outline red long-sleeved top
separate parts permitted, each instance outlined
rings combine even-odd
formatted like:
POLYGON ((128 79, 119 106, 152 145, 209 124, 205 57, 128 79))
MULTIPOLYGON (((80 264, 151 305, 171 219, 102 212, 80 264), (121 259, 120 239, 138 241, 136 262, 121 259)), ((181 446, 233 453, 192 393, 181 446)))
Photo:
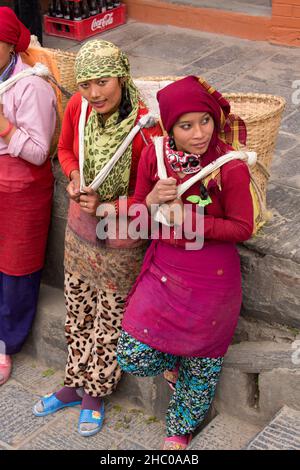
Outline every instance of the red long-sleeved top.
MULTIPOLYGON (((220 190, 217 184, 212 181, 208 188, 212 203, 205 207, 205 211, 203 228, 204 232, 198 235, 203 235, 205 240, 214 240, 237 243, 247 240, 251 237, 253 230, 253 204, 250 189, 250 176, 247 164, 239 160, 234 160, 222 166, 220 170, 221 174, 221 186, 222 190, 220 190)), ((154 144, 152 144, 143 150, 139 164, 136 187, 134 195, 134 203, 145 204, 146 197, 151 191, 158 180, 157 171, 157 162, 154 144)), ((195 233, 196 225, 196 218, 200 217, 196 211, 196 205, 187 201, 187 197, 193 195, 200 195, 200 182, 196 183, 183 194, 182 198, 183 204, 192 204, 192 229, 195 233)), ((171 228, 170 239, 163 241, 176 245, 182 246, 191 241, 186 238, 176 239, 175 237, 174 228, 171 228)), ((177 173, 173 171, 165 158, 165 164, 168 177, 176 178, 178 185, 194 175, 188 175, 182 179, 178 177, 177 173)), ((182 227, 184 233, 185 222, 182 227)))
MULTIPOLYGON (((62 125, 62 128, 58 145, 58 156, 62 169, 68 178, 73 170, 79 170, 79 136, 78 127, 81 110, 81 96, 79 92, 71 98, 66 108, 62 125)), ((132 159, 129 186, 129 196, 133 195, 135 187, 138 163, 142 151, 146 144, 143 139, 141 133, 138 133, 133 140, 132 145, 132 159)), ((158 123, 157 125, 149 129, 145 128, 141 131, 149 144, 151 141, 151 137, 163 134, 158 123)), ((148 113, 148 109, 141 104, 140 105, 136 122, 140 119, 141 116, 148 113)), ((92 109, 89 105, 87 113, 87 120, 92 109)), ((128 197, 128 206, 132 202, 132 197, 128 197)))

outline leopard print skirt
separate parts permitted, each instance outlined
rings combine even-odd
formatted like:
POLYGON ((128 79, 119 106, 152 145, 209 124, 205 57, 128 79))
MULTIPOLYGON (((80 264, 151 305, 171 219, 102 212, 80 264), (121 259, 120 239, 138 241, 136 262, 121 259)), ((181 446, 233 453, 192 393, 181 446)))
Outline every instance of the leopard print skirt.
POLYGON ((121 372, 116 359, 116 349, 121 327, 125 300, 130 289, 139 273, 146 248, 145 246, 131 249, 111 249, 94 247, 78 237, 71 229, 67 227, 65 251, 65 297, 67 312, 65 331, 68 349, 68 356, 65 375, 65 385, 72 387, 83 387, 86 393, 95 397, 110 395, 116 387, 121 377, 121 372))

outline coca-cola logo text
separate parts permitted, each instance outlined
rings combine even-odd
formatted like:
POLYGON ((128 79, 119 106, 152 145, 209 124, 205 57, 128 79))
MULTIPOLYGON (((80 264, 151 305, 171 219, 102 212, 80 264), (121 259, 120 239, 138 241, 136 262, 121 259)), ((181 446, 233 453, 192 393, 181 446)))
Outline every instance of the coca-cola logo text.
POLYGON ((112 24, 113 22, 113 12, 105 15, 103 18, 99 19, 94 19, 91 25, 91 30, 94 31, 105 28, 107 26, 112 24))

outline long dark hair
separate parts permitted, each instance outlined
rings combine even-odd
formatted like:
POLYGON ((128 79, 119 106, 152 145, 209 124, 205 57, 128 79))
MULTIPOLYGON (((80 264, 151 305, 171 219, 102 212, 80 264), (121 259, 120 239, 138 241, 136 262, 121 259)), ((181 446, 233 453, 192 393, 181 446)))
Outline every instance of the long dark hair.
POLYGON ((123 84, 122 89, 121 102, 119 108, 119 117, 117 123, 119 123, 123 120, 128 117, 132 110, 132 103, 131 103, 129 91, 125 84, 124 86, 123 84))

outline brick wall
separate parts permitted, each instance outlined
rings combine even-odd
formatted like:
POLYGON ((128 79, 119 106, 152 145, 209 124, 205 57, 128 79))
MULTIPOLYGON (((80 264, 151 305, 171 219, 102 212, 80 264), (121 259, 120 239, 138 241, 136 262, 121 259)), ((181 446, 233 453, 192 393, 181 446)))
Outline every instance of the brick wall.
POLYGON ((272 16, 271 31, 270 38, 272 42, 296 46, 300 46, 300 0, 273 0, 272 5, 272 16))

